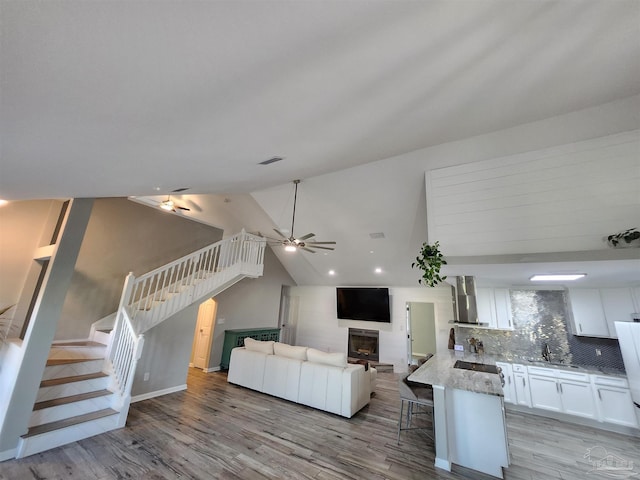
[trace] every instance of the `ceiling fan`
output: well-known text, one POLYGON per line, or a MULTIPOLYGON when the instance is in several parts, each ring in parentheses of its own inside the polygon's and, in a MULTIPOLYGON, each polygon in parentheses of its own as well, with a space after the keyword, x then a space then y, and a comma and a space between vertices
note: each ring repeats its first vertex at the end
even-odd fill
POLYGON ((294 180, 295 190, 294 199, 293 212, 290 236, 285 235, 284 233, 277 229, 273 230, 283 239, 269 239, 278 244, 283 245, 286 251, 294 252, 300 249, 312 253, 316 253, 314 249, 334 250, 334 247, 329 247, 324 245, 335 245, 336 241, 313 241, 314 233, 309 233, 300 237, 294 237, 294 230, 296 208, 298 184, 302 181, 298 180, 294 180))
POLYGON ((159 207, 164 210, 175 212, 177 212, 177 210, 190 211, 190 208, 185 207, 177 205, 175 203, 171 198, 169 194, 167 199, 161 202, 160 201, 159 207))

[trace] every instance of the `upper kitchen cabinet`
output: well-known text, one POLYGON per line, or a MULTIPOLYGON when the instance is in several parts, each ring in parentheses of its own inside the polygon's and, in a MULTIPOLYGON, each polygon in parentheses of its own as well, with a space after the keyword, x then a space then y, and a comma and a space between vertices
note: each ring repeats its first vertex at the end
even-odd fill
POLYGON ((617 338, 614 321, 631 321, 631 315, 635 310, 632 294, 632 290, 627 288, 602 288, 600 292, 604 313, 608 326, 609 333, 612 338, 617 338))
POLYGON ((486 328, 508 330, 513 329, 512 322, 511 306, 509 290, 506 288, 477 288, 476 297, 479 322, 488 324, 486 328))
POLYGON ((569 296, 572 313, 573 329, 573 333, 580 336, 609 337, 609 330, 600 296, 599 289, 569 289, 569 296))
POLYGON ((635 309, 632 288, 607 288, 593 289, 569 289, 569 298, 572 311, 573 331, 574 335, 610 338, 617 338, 613 321, 631 321, 631 315, 635 309))

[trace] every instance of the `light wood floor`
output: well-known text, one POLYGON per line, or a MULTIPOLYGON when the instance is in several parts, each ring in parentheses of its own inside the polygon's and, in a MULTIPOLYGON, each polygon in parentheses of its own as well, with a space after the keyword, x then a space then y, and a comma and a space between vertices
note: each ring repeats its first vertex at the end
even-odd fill
MULTIPOLYGON (((133 404, 131 409, 127 427, 23 459, 0 462, 0 479, 176 479, 263 479, 267 478, 308 479, 479 479, 487 477, 459 468, 450 473, 433 468, 434 455, 432 442, 419 431, 402 432, 400 445, 396 444, 399 399, 396 384, 399 374, 379 373, 377 391, 369 405, 350 420, 228 384, 224 372, 204 374, 192 368, 188 380, 189 390, 133 404)), ((588 448, 599 447, 591 460, 601 458, 603 450, 635 464, 633 472, 640 473, 640 441, 636 438, 568 424, 531 415, 508 413, 508 431, 512 465, 505 472, 505 478, 511 480, 624 478, 607 476, 603 471, 593 471, 593 464, 584 458, 588 448)))

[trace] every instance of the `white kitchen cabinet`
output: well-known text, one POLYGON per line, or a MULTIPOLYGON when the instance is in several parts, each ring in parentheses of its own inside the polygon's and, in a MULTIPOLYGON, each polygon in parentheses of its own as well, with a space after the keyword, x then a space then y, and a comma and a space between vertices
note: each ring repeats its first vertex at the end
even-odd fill
POLYGON ((502 369, 502 373, 504 378, 503 392, 504 394, 504 402, 513 404, 517 404, 516 399, 515 382, 513 376, 513 372, 512 365, 508 363, 496 362, 496 366, 502 369))
POLYGON ((569 296, 572 312, 573 333, 580 336, 609 337, 610 335, 599 291, 598 289, 569 289, 569 296))
POLYGON ((609 333, 612 338, 617 338, 614 321, 631 321, 631 315, 635 310, 632 292, 631 288, 601 288, 600 293, 604 314, 607 322, 609 333))
POLYGON ((639 313, 640 313, 640 286, 639 286, 632 289, 632 294, 634 302, 634 312, 639 313))
POLYGON ((516 404, 524 406, 531 407, 531 399, 528 378, 527 369, 524 365, 518 364, 512 364, 516 396, 516 404))
POLYGON ((595 390, 598 407, 598 417, 600 421, 638 428, 638 420, 635 413, 635 409, 627 382, 624 378, 606 376, 592 375, 593 387, 595 390))
POLYGON ((586 418, 597 418, 597 411, 594 401, 592 388, 589 375, 585 373, 538 367, 528 367, 532 407, 569 414, 586 418))
POLYGON ((509 289, 505 288, 494 288, 495 310, 496 328, 501 329, 513 329, 512 320, 512 315, 510 295, 509 289))
POLYGON ((529 378, 531 401, 531 407, 558 412, 562 412, 562 402, 559 387, 553 370, 537 367, 529 367, 529 378))
POLYGON ((585 373, 557 370, 556 373, 562 401, 563 412, 569 414, 586 418, 597 419, 598 413, 594 399, 593 391, 589 375, 585 373))
POLYGON ((485 328, 506 330, 513 329, 512 322, 511 307, 509 290, 505 288, 489 288, 483 287, 476 289, 476 299, 478 316, 479 322, 487 324, 485 328))

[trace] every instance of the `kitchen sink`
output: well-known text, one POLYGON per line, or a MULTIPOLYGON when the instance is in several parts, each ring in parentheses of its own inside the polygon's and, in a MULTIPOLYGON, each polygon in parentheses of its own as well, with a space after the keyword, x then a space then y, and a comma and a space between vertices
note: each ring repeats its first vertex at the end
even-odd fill
POLYGON ((477 371, 487 373, 499 374, 497 365, 491 365, 478 363, 468 362, 460 360, 457 360, 453 367, 455 368, 469 370, 477 371))

